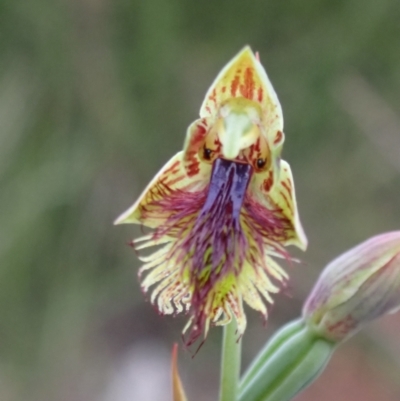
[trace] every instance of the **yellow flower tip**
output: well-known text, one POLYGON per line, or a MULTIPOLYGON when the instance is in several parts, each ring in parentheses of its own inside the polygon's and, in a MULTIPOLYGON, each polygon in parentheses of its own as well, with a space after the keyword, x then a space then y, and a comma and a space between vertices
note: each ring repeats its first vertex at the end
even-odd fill
POLYGON ((131 208, 125 212, 118 217, 114 220, 113 224, 116 225, 127 224, 132 223, 135 221, 130 221, 129 217, 131 216, 132 212, 132 208, 131 208))
POLYGON ((323 271, 307 300, 303 309, 303 315, 313 329, 323 336, 333 341, 342 341, 358 331, 368 322, 384 314, 397 311, 400 307, 400 230, 375 236, 353 248, 332 261, 323 271))
MULTIPOLYGON (((235 114, 248 115, 249 121, 258 128, 267 141, 271 151, 275 150, 279 153, 284 140, 283 129, 283 117, 281 107, 277 96, 264 68, 249 46, 246 46, 223 68, 209 89, 200 110, 200 117, 213 123, 219 118, 225 118, 229 110, 235 114), (231 103, 237 101, 236 106, 231 103)), ((232 141, 240 135, 240 130, 234 129, 232 141)), ((247 131, 250 127, 244 120, 240 125, 247 131)), ((227 149, 226 153, 230 155, 236 152, 231 153, 227 149)), ((228 129, 228 134, 232 132, 228 129)))
POLYGON ((181 380, 179 374, 177 363, 178 344, 175 343, 173 347, 172 354, 172 370, 171 368, 172 374, 172 383, 173 397, 173 401, 187 401, 187 398, 185 394, 181 380))
POLYGON ((201 107, 200 112, 200 117, 207 117, 215 114, 218 110, 218 106, 222 104, 227 100, 240 97, 245 98, 261 105, 264 111, 275 111, 274 116, 281 125, 279 129, 283 129, 283 124, 282 113, 279 101, 265 70, 249 46, 246 46, 222 69, 208 91, 201 107))
POLYGON ((293 178, 289 164, 279 158, 284 139, 282 115, 279 102, 264 69, 249 47, 245 47, 220 73, 208 92, 200 113, 201 118, 189 125, 183 150, 171 158, 146 188, 135 204, 116 220, 114 224, 137 223, 153 229, 152 234, 135 240, 133 244, 136 250, 159 246, 155 253, 139 257, 144 263, 140 270, 143 291, 151 291, 151 301, 162 314, 188 313, 190 317, 186 327, 187 333, 186 344, 193 344, 203 333, 204 339, 212 325, 226 325, 233 319, 237 320, 239 338, 246 328, 246 317, 243 310, 243 302, 267 317, 267 303, 272 303, 271 294, 278 292, 287 275, 270 256, 277 256, 290 259, 284 247, 291 244, 305 249, 307 242, 298 215, 293 178))
POLYGON ((298 215, 296 214, 294 217, 294 227, 296 234, 297 238, 293 240, 292 246, 293 245, 297 246, 300 250, 305 251, 307 250, 308 244, 308 240, 303 228, 300 222, 298 215))

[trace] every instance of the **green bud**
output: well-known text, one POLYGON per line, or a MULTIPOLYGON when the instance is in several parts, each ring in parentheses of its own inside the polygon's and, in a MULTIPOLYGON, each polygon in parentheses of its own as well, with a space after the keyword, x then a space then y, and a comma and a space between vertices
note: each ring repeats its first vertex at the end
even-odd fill
POLYGON ((303 316, 309 326, 322 337, 337 342, 345 340, 358 331, 367 323, 385 314, 396 312, 400 306, 400 231, 382 234, 371 238, 348 251, 332 261, 323 271, 305 303, 303 310, 303 316))

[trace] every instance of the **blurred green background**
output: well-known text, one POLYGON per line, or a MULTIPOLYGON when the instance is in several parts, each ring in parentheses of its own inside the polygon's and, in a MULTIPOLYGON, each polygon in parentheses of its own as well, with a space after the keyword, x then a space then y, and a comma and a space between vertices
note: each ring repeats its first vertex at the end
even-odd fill
MULTIPOLYGON (((247 43, 258 50, 284 108, 286 140, 283 157, 292 164, 301 218, 311 244, 300 265, 289 267, 292 285, 285 294, 278 295, 266 328, 257 314, 248 310, 249 324, 244 339, 244 362, 245 366, 277 326, 299 315, 302 303, 322 267, 337 254, 374 234, 400 228, 400 1, 394 0, 225 1, 145 0, 0 0, 0 401, 158 401, 169 400, 169 354, 173 341, 179 341, 184 318, 159 317, 142 295, 136 277, 138 262, 133 250, 124 244, 140 232, 135 226, 113 227, 112 220, 129 206, 161 166, 182 146, 186 128, 196 117, 205 92, 223 65, 247 43)), ((297 400, 393 401, 400 399, 400 317, 395 315, 374 324, 339 349, 323 376, 297 400)), ((189 352, 180 351, 181 373, 191 401, 215 400, 218 386, 220 329, 214 329, 204 347, 193 360, 189 352)))

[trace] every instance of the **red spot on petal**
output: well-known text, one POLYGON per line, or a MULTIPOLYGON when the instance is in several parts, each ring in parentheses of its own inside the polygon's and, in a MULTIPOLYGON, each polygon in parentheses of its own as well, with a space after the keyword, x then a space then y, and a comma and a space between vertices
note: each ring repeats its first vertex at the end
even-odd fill
POLYGON ((216 89, 214 88, 210 96, 209 95, 209 100, 215 103, 216 105, 216 89))
POLYGON ((171 173, 178 167, 179 167, 180 163, 179 159, 178 161, 174 162, 169 168, 164 171, 163 176, 171 173))
POLYGON ((286 195, 283 191, 280 191, 280 193, 284 200, 288 209, 291 210, 291 206, 288 199, 286 195))
POLYGON ((199 173, 200 172, 200 168, 199 166, 200 164, 198 160, 193 160, 193 162, 188 166, 187 167, 187 173, 189 177, 191 177, 199 173))
POLYGON ((287 190, 290 196, 291 198, 292 196, 292 189, 290 185, 290 181, 282 181, 281 183, 283 187, 287 190))
POLYGON ((164 184, 167 186, 172 186, 176 184, 178 182, 185 178, 185 175, 182 174, 178 176, 173 176, 169 181, 167 180, 163 181, 163 185, 164 184))
POLYGON ((274 142, 273 142, 275 145, 281 141, 283 134, 281 131, 277 131, 276 135, 274 139, 274 142))
POLYGON ((198 124, 197 127, 196 131, 193 132, 189 147, 190 148, 198 148, 195 150, 198 150, 199 145, 203 140, 205 136, 207 130, 205 126, 202 124, 198 124))
POLYGON ((273 175, 272 171, 269 171, 269 175, 267 179, 263 181, 263 190, 267 192, 269 192, 273 184, 273 175))
POLYGON ((263 98, 263 90, 260 86, 258 89, 258 94, 257 98, 259 102, 262 102, 263 98))
POLYGON ((215 147, 214 152, 219 155, 221 151, 222 145, 218 137, 217 137, 214 139, 214 143, 215 147))
POLYGON ((253 75, 253 70, 251 67, 247 67, 244 73, 244 82, 240 87, 240 92, 242 96, 248 99, 253 99, 254 92, 255 88, 255 83, 253 75))
POLYGON ((206 125, 204 121, 203 121, 197 125, 196 130, 192 133, 192 137, 189 145, 184 157, 185 157, 185 168, 187 173, 190 177, 195 175, 199 173, 200 169, 199 167, 198 152, 204 140, 207 130, 206 125))
POLYGON ((235 97, 236 95, 237 90, 240 82, 240 76, 238 75, 236 75, 231 83, 231 89, 230 87, 231 95, 235 97))
POLYGON ((254 145, 251 145, 251 146, 248 151, 248 160, 251 164, 253 161, 254 154, 255 152, 254 145))
POLYGON ((226 86, 224 86, 221 88, 221 92, 224 93, 225 93, 226 89, 226 86))

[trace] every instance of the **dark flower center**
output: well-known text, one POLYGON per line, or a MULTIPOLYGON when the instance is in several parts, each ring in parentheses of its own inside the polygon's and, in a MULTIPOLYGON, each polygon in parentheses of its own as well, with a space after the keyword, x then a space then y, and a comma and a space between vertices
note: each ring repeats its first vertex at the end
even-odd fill
POLYGON ((240 219, 242 206, 245 198, 247 188, 252 175, 252 165, 217 158, 214 162, 207 197, 190 235, 187 240, 187 244, 192 243, 185 248, 194 250, 191 262, 191 279, 194 289, 192 297, 192 307, 194 311, 194 317, 193 328, 188 343, 195 341, 203 330, 207 312, 205 302, 209 301, 208 295, 215 287, 215 283, 228 273, 239 274, 246 256, 247 240, 241 227, 240 219))
POLYGON ((214 161, 207 197, 192 231, 192 235, 196 238, 195 252, 193 256, 193 263, 192 272, 195 277, 204 269, 205 265, 209 265, 212 273, 219 275, 223 266, 232 267, 228 260, 233 259, 237 252, 236 245, 237 236, 240 232, 240 214, 246 192, 252 173, 252 168, 249 164, 245 164, 218 158, 214 161), (221 264, 226 257, 228 263, 221 264))

